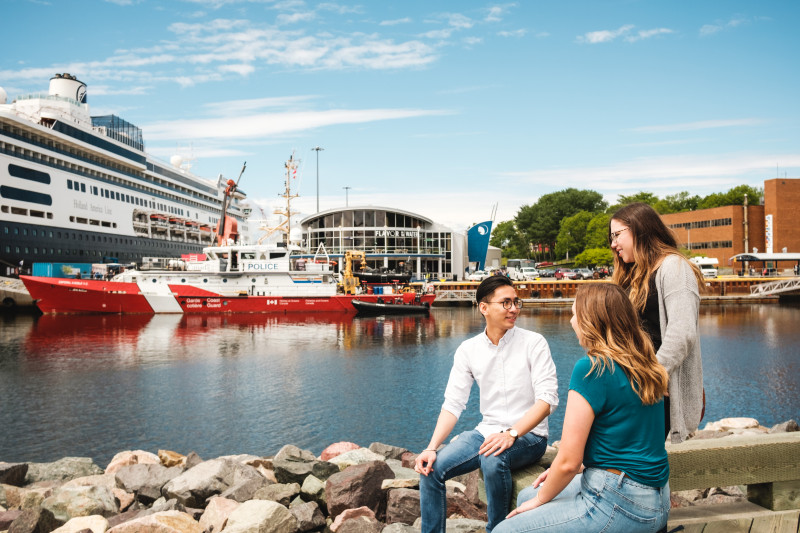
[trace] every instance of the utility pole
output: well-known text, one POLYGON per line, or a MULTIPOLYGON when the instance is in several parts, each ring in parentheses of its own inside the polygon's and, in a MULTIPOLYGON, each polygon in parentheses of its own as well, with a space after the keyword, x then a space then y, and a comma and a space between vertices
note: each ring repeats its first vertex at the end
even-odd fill
POLYGON ((342 188, 345 189, 346 193, 346 207, 350 206, 349 205, 349 189, 353 188, 349 186, 346 186, 342 188))
POLYGON ((311 149, 316 152, 316 209, 317 214, 319 210, 319 152, 325 149, 318 146, 311 149))

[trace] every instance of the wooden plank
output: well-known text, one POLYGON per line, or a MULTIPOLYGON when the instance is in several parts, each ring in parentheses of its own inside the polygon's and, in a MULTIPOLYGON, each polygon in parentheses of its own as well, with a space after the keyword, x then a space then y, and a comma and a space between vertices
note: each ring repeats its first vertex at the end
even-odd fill
POLYGON ((784 510, 800 509, 800 480, 782 481, 771 483, 766 483, 751 485, 747 485, 747 494, 748 500, 769 509, 777 511, 784 510))
POLYGON ((711 523, 712 522, 743 518, 747 517, 751 518, 759 516, 769 516, 774 513, 750 502, 739 502, 733 503, 707 505, 698 505, 673 509, 671 511, 668 519, 669 529, 673 526, 682 525, 711 523))
POLYGON ((774 513, 770 516, 765 516, 754 518, 751 530, 754 533, 797 533, 800 525, 800 510, 787 513, 774 513))
POLYGON ((739 518, 709 523, 706 526, 703 530, 703 533, 750 533, 753 520, 752 518, 739 518))
POLYGON ((670 466, 670 490, 675 491, 705 488, 800 480, 800 432, 756 435, 735 435, 717 439, 697 440, 689 440, 679 444, 667 444, 670 466))

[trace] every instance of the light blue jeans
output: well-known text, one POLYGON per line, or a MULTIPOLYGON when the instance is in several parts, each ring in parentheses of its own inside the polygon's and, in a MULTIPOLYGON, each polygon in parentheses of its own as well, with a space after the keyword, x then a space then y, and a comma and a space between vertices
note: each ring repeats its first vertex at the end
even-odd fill
MULTIPOLYGON (((578 474, 563 491, 552 500, 537 508, 523 513, 504 521, 495 528, 494 533, 563 532, 593 532, 614 533, 657 532, 666 526, 670 507, 670 492, 668 482, 664 487, 656 488, 635 482, 623 473, 618 475, 602 469, 587 468, 582 474, 578 474)), ((528 487, 519 493, 517 505, 535 497, 539 488, 528 487)))
POLYGON ((486 491, 488 521, 487 532, 503 520, 510 510, 512 491, 512 482, 511 471, 536 462, 543 454, 546 449, 547 439, 531 433, 519 436, 514 445, 496 457, 479 455, 478 451, 485 439, 476 429, 463 433, 437 453, 437 458, 428 476, 420 475, 421 519, 421 533, 444 533, 446 528, 446 519, 447 511, 445 481, 459 475, 465 474, 480 468, 483 474, 486 491))

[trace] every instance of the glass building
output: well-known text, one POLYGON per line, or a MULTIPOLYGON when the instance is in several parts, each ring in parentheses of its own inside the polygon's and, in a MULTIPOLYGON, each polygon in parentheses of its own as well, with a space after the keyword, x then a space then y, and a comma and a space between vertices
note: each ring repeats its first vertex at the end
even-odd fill
POLYGON ((363 206, 332 209, 317 213, 301 220, 302 238, 306 248, 313 253, 322 243, 330 257, 341 259, 347 249, 365 252, 368 266, 375 269, 385 269, 397 271, 412 271, 415 278, 422 279, 426 277, 436 278, 459 279, 457 273, 463 272, 465 262, 466 236, 455 234, 449 229, 435 223, 426 217, 406 211, 382 207, 363 206))

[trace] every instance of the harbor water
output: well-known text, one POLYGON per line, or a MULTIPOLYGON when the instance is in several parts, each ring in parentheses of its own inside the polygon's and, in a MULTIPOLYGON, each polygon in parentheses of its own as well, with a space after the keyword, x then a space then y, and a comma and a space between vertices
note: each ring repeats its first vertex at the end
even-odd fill
MULTIPOLYGON (((474 307, 434 308, 429 317, 360 318, 337 315, 273 315, 255 314, 203 316, 158 315, 62 316, 2 315, 0 331, 0 461, 51 461, 67 456, 90 456, 103 467, 116 452, 128 449, 194 451, 204 458, 237 453, 272 455, 287 443, 319 453, 330 443, 346 440, 365 446, 377 441, 418 451, 426 446, 439 411, 454 352, 461 341, 482 331, 483 318, 474 307)), ((731 416, 753 417, 768 426, 800 417, 800 307, 794 304, 702 306, 700 322, 708 421, 731 416)), ((541 332, 548 340, 558 370, 559 392, 563 403, 573 363, 583 355, 569 324, 570 310, 566 307, 524 309, 517 326, 541 332)), ((473 428, 479 420, 477 390, 473 388, 471 400, 455 431, 473 428)), ((559 439, 565 403, 551 417, 551 440, 559 439)))

